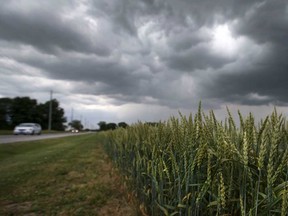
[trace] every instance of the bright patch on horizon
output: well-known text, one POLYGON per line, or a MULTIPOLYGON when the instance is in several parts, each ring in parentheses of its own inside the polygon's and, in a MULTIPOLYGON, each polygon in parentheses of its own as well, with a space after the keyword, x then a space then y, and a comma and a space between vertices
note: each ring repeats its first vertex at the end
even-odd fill
POLYGON ((231 32, 227 24, 223 24, 225 25, 220 25, 215 27, 212 31, 212 38, 213 36, 212 43, 212 48, 215 52, 223 54, 225 56, 226 56, 230 57, 235 55, 238 47, 238 40, 233 37, 231 32))
POLYGON ((248 94, 248 98, 251 100, 263 101, 271 99, 269 96, 261 95, 257 93, 252 93, 254 92, 248 94))

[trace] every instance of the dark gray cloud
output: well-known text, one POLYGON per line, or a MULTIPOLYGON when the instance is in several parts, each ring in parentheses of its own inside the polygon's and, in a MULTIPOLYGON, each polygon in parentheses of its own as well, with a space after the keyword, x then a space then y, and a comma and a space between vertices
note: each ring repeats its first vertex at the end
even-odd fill
POLYGON ((287 39, 288 35, 288 29, 287 18, 288 14, 287 7, 287 2, 283 0, 275 0, 273 1, 264 1, 260 3, 250 12, 245 15, 235 27, 236 34, 240 34, 245 35, 252 38, 259 43, 272 43, 276 45, 278 44, 282 45, 287 39))
POLYGON ((199 69, 216 68, 214 69, 219 68, 224 65, 232 61, 233 61, 233 59, 229 59, 210 53, 208 49, 204 47, 202 49, 201 47, 185 52, 171 52, 169 57, 163 59, 167 64, 170 67, 174 69, 181 70, 189 72, 199 69))
POLYGON ((213 81, 209 82, 204 81, 204 88, 211 89, 206 91, 209 96, 223 99, 228 102, 231 102, 248 105, 259 105, 272 104, 282 106, 287 106, 288 102, 287 92, 288 64, 287 62, 288 50, 285 44, 288 36, 288 7, 286 1, 278 0, 280 1, 265 1, 259 4, 251 11, 246 13, 243 19, 239 20, 235 26, 235 34, 244 35, 250 38, 257 43, 267 45, 269 53, 262 58, 257 59, 257 55, 261 55, 261 53, 255 53, 255 56, 251 56, 250 61, 245 63, 250 67, 242 67, 235 68, 233 73, 218 74, 212 77, 213 81))
POLYGON ((259 105, 272 104, 276 105, 287 106, 288 102, 287 90, 288 68, 288 64, 284 57, 288 55, 287 49, 276 46, 271 49, 269 55, 260 61, 255 61, 247 68, 235 68, 234 73, 228 73, 218 74, 215 76, 211 76, 211 81, 203 80, 203 90, 207 97, 216 98, 220 98, 225 101, 248 105, 259 105))
POLYGON ((109 47, 102 43, 104 41, 97 41, 97 35, 94 35, 94 40, 90 37, 92 33, 85 22, 80 19, 65 19, 64 14, 64 8, 57 8, 57 3, 54 8, 45 8, 46 4, 42 5, 41 4, 33 9, 21 10, 16 10, 13 4, 7 4, 0 8, 0 37, 4 40, 32 45, 33 46, 45 52, 54 53, 61 49, 71 51, 89 53, 95 53, 99 55, 106 55, 110 52, 109 47))
MULTIPOLYGON (((287 58, 288 54, 287 44, 288 32, 288 3, 284 0, 245 0, 241 1, 221 0, 214 1, 208 0, 197 1, 181 0, 118 0, 104 1, 100 0, 62 1, 37 1, 25 0, 21 1, 11 0, 1 6, 0 13, 0 95, 6 96, 9 88, 19 81, 15 76, 16 72, 31 83, 28 77, 34 76, 42 83, 36 86, 42 91, 46 91, 58 82, 57 91, 89 96, 89 100, 80 100, 89 103, 96 98, 102 97, 112 105, 119 106, 130 104, 161 106, 173 109, 187 109, 197 106, 199 100, 206 101, 206 107, 220 108, 223 103, 231 103, 241 105, 276 105, 287 106, 288 102, 286 81, 288 68, 287 58)), ((13 92, 25 92, 25 86, 15 86, 13 92)), ((27 92, 35 85, 32 83, 27 92)))

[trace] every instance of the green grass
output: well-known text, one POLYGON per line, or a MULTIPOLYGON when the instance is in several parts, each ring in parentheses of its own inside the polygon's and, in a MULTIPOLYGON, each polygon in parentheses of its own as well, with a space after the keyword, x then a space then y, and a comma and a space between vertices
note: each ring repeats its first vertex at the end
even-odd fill
POLYGON ((102 149, 100 136, 96 134, 86 134, 78 136, 13 144, 0 145, 0 215, 23 215, 27 214, 46 215, 105 215, 107 205, 113 205, 113 201, 122 204, 122 210, 133 212, 132 208, 128 207, 124 208, 127 204, 124 198, 124 193, 121 189, 120 181, 117 181, 117 172, 112 168, 106 155, 102 149))
MULTIPOLYGON (((0 130, 0 135, 13 135, 13 130, 0 130)), ((42 134, 47 134, 54 133, 52 134, 57 133, 64 133, 64 131, 58 131, 52 130, 50 131, 46 130, 42 130, 42 134)))
POLYGON ((13 130, 0 130, 0 135, 12 135, 13 134, 13 130))
POLYGON ((65 133, 65 131, 60 131, 54 130, 48 131, 50 130, 42 130, 42 134, 48 134, 61 133, 65 133))

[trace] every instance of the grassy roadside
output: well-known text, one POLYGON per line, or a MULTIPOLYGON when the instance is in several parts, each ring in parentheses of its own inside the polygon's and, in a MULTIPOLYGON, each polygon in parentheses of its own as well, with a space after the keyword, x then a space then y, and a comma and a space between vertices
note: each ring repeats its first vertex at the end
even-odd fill
POLYGON ((26 143, 9 144, 0 146, 0 215, 134 215, 137 213, 132 206, 134 206, 125 199, 125 192, 117 173, 112 167, 106 155, 102 149, 100 136, 96 134, 87 134, 83 135, 56 139, 37 141, 26 143))
POLYGON ((13 131, 11 130, 0 130, 0 135, 12 135, 13 133, 13 131))
MULTIPOLYGON (((13 130, 0 130, 0 136, 3 135, 13 135, 13 130)), ((57 131, 53 130, 51 131, 46 130, 42 130, 42 134, 49 134, 54 133, 52 134, 57 133, 64 133, 64 131, 57 131)))

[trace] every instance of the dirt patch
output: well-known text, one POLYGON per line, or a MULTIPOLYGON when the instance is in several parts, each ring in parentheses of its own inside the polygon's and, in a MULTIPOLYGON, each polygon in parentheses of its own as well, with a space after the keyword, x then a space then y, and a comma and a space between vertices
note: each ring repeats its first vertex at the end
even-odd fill
POLYGON ((20 213, 27 212, 27 213, 23 215, 27 216, 33 216, 37 214, 31 213, 28 212, 30 211, 32 206, 32 202, 13 203, 11 202, 5 202, 0 204, 0 205, 5 207, 4 208, 8 213, 9 211, 9 215, 19 215, 20 213))
POLYGON ((125 201, 117 199, 112 199, 107 202, 106 205, 99 209, 99 215, 104 216, 112 216, 110 215, 117 216, 133 216, 137 215, 135 210, 130 207, 125 201))
POLYGON ((105 158, 105 160, 101 161, 101 167, 102 173, 103 174, 98 177, 98 181, 111 186, 111 192, 114 194, 111 194, 111 199, 110 199, 102 206, 98 209, 99 215, 104 216, 111 216, 109 215, 118 216, 132 216, 139 215, 139 214, 136 207, 135 200, 129 193, 127 188, 125 184, 119 175, 118 171, 114 168, 113 167, 112 163, 107 159, 109 158, 105 158))
POLYGON ((80 178, 84 176, 84 175, 85 174, 74 171, 70 171, 67 175, 69 176, 67 178, 70 180, 77 178, 80 178))

